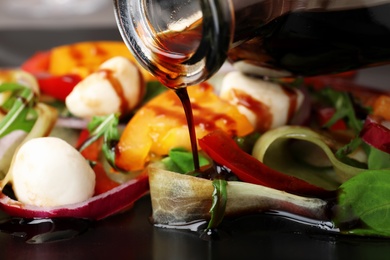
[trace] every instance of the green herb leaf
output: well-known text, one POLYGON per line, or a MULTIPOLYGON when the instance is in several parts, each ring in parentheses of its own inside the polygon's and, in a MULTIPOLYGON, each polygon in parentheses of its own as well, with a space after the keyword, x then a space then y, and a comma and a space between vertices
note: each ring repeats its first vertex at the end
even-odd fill
POLYGON ((166 170, 173 172, 180 173, 180 174, 184 174, 187 172, 185 172, 181 169, 178 166, 172 159, 172 158, 168 156, 168 157, 163 158, 161 161, 163 164, 166 170))
POLYGON ((339 191, 337 210, 334 219, 335 223, 340 227, 348 226, 352 223, 357 223, 355 227, 349 228, 344 232, 362 235, 371 235, 375 234, 381 236, 390 236, 390 218, 388 217, 390 213, 390 169, 384 170, 367 170, 352 178, 340 186, 339 191))
MULTIPOLYGON (((187 173, 195 171, 194 166, 193 157, 192 152, 187 151, 186 149, 178 148, 173 148, 175 149, 171 149, 168 155, 169 157, 165 158, 162 160, 165 166, 168 170, 184 174, 187 173)), ((199 162, 200 166, 205 166, 209 164, 210 164, 209 160, 204 156, 200 153, 199 154, 199 162)))
POLYGON ((103 145, 102 150, 104 154, 106 159, 110 165, 116 169, 115 160, 115 150, 114 148, 118 141, 119 141, 120 135, 118 130, 119 116, 118 114, 111 114, 111 115, 100 117, 95 116, 92 120, 88 125, 88 129, 90 132, 90 137, 80 146, 79 151, 83 150, 102 136, 103 136, 103 145))
POLYGON ((325 88, 318 93, 328 99, 332 105, 336 110, 335 114, 332 117, 324 126, 329 127, 331 126, 340 119, 346 119, 348 125, 356 134, 360 132, 362 128, 363 124, 362 120, 359 120, 356 116, 354 106, 348 93, 344 92, 337 91, 331 88, 325 88))
POLYGON ((221 179, 214 179, 213 181, 214 191, 212 197, 212 205, 210 209, 211 217, 210 221, 209 221, 207 229, 214 228, 215 228, 222 222, 225 212, 227 201, 227 190, 226 186, 228 185, 228 181, 221 179))
POLYGON ((5 101, 1 108, 7 112, 0 122, 0 138, 15 130, 22 130, 28 132, 31 130, 36 120, 37 115, 34 109, 37 99, 37 97, 33 91, 29 88, 18 84, 10 83, 5 83, 0 86, 0 92, 11 91, 12 93, 9 99, 5 101))
POLYGON ((364 143, 361 138, 357 137, 349 141, 351 142, 347 144, 341 148, 337 150, 335 154, 336 158, 345 163, 354 167, 365 169, 367 169, 367 167, 366 163, 363 163, 356 160, 348 156, 351 153, 357 149, 364 144, 364 143))
POLYGON ((366 144, 367 148, 366 148, 368 156, 368 169, 390 169, 390 154, 382 151, 370 145, 366 144))

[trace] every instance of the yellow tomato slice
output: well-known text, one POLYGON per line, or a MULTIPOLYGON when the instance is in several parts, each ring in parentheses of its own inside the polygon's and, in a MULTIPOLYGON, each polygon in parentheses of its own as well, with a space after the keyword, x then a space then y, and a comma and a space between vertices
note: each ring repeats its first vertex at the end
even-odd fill
POLYGON ((373 115, 378 116, 386 120, 390 120, 390 96, 386 95, 379 95, 373 103, 373 115))
MULTIPOLYGON (((56 47, 51 50, 49 72, 54 75, 76 74, 81 76, 83 78, 97 70, 100 65, 107 60, 116 56, 123 56, 137 63, 134 57, 123 42, 115 41, 92 41, 90 42, 83 42, 60 46, 56 47)), ((143 75, 145 80, 148 81, 155 79, 150 73, 140 66, 139 66, 143 75)))
MULTIPOLYGON (((151 157, 166 155, 170 149, 179 147, 191 149, 187 123, 182 105, 176 94, 172 91, 166 91, 150 101, 138 111, 126 126, 118 144, 118 151, 116 160, 116 164, 121 168, 129 171, 142 169, 151 157)), ((243 136, 248 134, 254 130, 252 126, 245 116, 240 113, 236 107, 221 99, 215 94, 211 85, 207 84, 202 84, 196 86, 188 87, 188 92, 191 102, 193 111, 195 130, 198 138, 202 138, 203 136, 216 129, 221 129, 231 136, 243 136)))

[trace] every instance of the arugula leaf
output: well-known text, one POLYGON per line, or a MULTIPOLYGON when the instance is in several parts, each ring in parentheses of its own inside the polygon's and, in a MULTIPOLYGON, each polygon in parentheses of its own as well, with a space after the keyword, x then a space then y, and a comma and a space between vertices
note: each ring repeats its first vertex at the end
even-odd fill
POLYGON ((227 201, 227 190, 226 186, 228 185, 227 181, 222 179, 214 179, 212 183, 214 187, 214 191, 212 195, 212 205, 210 209, 211 217, 210 221, 209 221, 207 229, 215 228, 222 222, 224 215, 226 207, 227 201))
POLYGON ((348 227, 344 231, 348 233, 362 235, 367 235, 390 236, 390 218, 388 217, 390 213, 390 172, 389 168, 384 170, 367 170, 352 178, 340 186, 339 190, 338 203, 336 208, 334 220, 337 226, 343 229, 342 227, 348 227), (357 224, 350 229, 349 226, 354 223, 357 224))
MULTIPOLYGON (((192 152, 185 150, 187 149, 179 148, 175 148, 170 150, 168 157, 164 158, 162 161, 167 169, 168 170, 184 174, 195 171, 192 152)), ((209 160, 206 157, 199 153, 199 162, 200 166, 204 166, 210 164, 209 160)))
MULTIPOLYGON (((355 167, 372 169, 389 168, 390 166, 390 155, 383 153, 373 147, 369 147, 363 142, 361 138, 357 136, 356 138, 352 139, 350 143, 339 149, 335 154, 338 159, 343 162, 355 167), (368 161, 367 165, 361 163, 348 157, 348 155, 359 147, 363 147, 368 157, 368 161)), ((362 130, 364 121, 358 118, 357 113, 362 112, 362 110, 365 117, 370 111, 370 109, 365 107, 359 106, 353 102, 350 96, 347 92, 342 92, 334 90, 330 88, 323 89, 320 95, 327 98, 333 105, 336 109, 336 113, 332 117, 325 126, 329 127, 338 120, 344 118, 347 122, 349 127, 354 130, 355 134, 358 135, 362 130)))
POLYGON ((0 138, 15 130, 19 129, 28 132, 32 129, 37 117, 37 112, 33 109, 37 101, 37 97, 33 90, 29 88, 19 84, 13 83, 5 83, 0 86, 0 92, 10 91, 11 95, 2 105, 0 109, 6 111, 6 115, 1 119, 0 124, 0 138))
POLYGON ((349 143, 343 147, 336 151, 335 156, 341 161, 354 167, 369 169, 381 169, 390 168, 390 154, 382 151, 364 142, 360 137, 356 137, 349 143), (367 164, 365 163, 359 162, 353 159, 348 157, 348 153, 349 154, 357 149, 358 147, 362 147, 367 155, 367 164))
POLYGON ((7 93, 3 96, 8 97, 0 106, 0 138, 16 130, 22 130, 28 134, 21 140, 16 141, 7 151, 8 155, 3 156, 0 160, 0 179, 3 179, 1 185, 2 189, 7 183, 11 175, 10 174, 6 175, 12 162, 12 156, 18 148, 22 144, 33 138, 40 137, 48 135, 55 124, 57 117, 57 111, 53 108, 42 103, 38 102, 38 95, 31 88, 15 83, 5 83, 0 85, 0 93, 7 93))
POLYGON ((100 116, 102 117, 95 116, 88 125, 88 129, 90 133, 90 137, 80 146, 79 151, 83 150, 98 139, 103 136, 103 145, 102 150, 108 163, 114 168, 117 169, 115 162, 115 146, 119 140, 120 136, 118 129, 119 118, 119 114, 111 114, 107 116, 100 116))
POLYGON ((341 119, 345 119, 349 127, 357 134, 360 132, 363 126, 363 121, 357 118, 355 111, 354 105, 351 99, 349 94, 347 92, 343 92, 337 91, 331 88, 325 88, 319 92, 319 95, 327 99, 332 105, 336 110, 335 114, 331 118, 323 127, 329 127, 333 125, 337 120, 341 119))
POLYGON ((363 143, 361 139, 359 138, 355 138, 351 140, 350 143, 349 143, 338 150, 335 154, 338 159, 339 159, 343 158, 349 154, 353 151, 357 149, 363 143))
POLYGON ((364 143, 361 138, 357 137, 353 139, 349 143, 337 150, 335 154, 336 158, 340 160, 342 162, 352 166, 364 169, 368 168, 366 164, 358 161, 352 158, 348 157, 348 155, 357 149, 361 146, 365 144, 364 143))

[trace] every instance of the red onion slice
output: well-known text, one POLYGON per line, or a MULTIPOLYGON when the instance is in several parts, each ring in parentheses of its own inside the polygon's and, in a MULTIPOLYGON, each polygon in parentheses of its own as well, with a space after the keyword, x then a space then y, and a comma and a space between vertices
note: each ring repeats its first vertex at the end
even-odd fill
POLYGON ((390 129, 384 126, 373 118, 369 116, 366 120, 362 130, 360 134, 360 136, 364 142, 378 149, 387 153, 390 153, 390 129))
POLYGON ((26 218, 57 218, 61 217, 84 218, 94 220, 99 220, 105 218, 128 208, 136 201, 148 192, 149 190, 148 176, 144 174, 137 178, 138 179, 131 180, 123 184, 97 196, 95 196, 83 202, 69 205, 54 207, 41 207, 26 205, 13 199, 0 192, 0 209, 12 216, 26 218))
POLYGON ((300 107, 296 113, 293 116, 289 123, 292 125, 306 125, 309 121, 311 113, 312 108, 312 104, 308 91, 306 87, 305 87, 300 88, 300 89, 303 95, 303 101, 300 107))

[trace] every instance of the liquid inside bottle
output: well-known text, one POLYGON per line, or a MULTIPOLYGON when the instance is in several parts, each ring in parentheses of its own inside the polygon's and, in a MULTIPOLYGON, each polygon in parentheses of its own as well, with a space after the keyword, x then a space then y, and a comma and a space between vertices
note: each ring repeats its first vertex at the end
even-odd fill
POLYGON ((357 0, 357 5, 352 7, 331 7, 319 9, 298 9, 284 14, 275 18, 261 26, 257 35, 229 51, 229 59, 238 69, 248 73, 263 74, 271 73, 271 76, 308 76, 328 74, 342 72, 366 67, 386 64, 390 62, 390 7, 390 3, 367 6, 359 6, 357 0))

